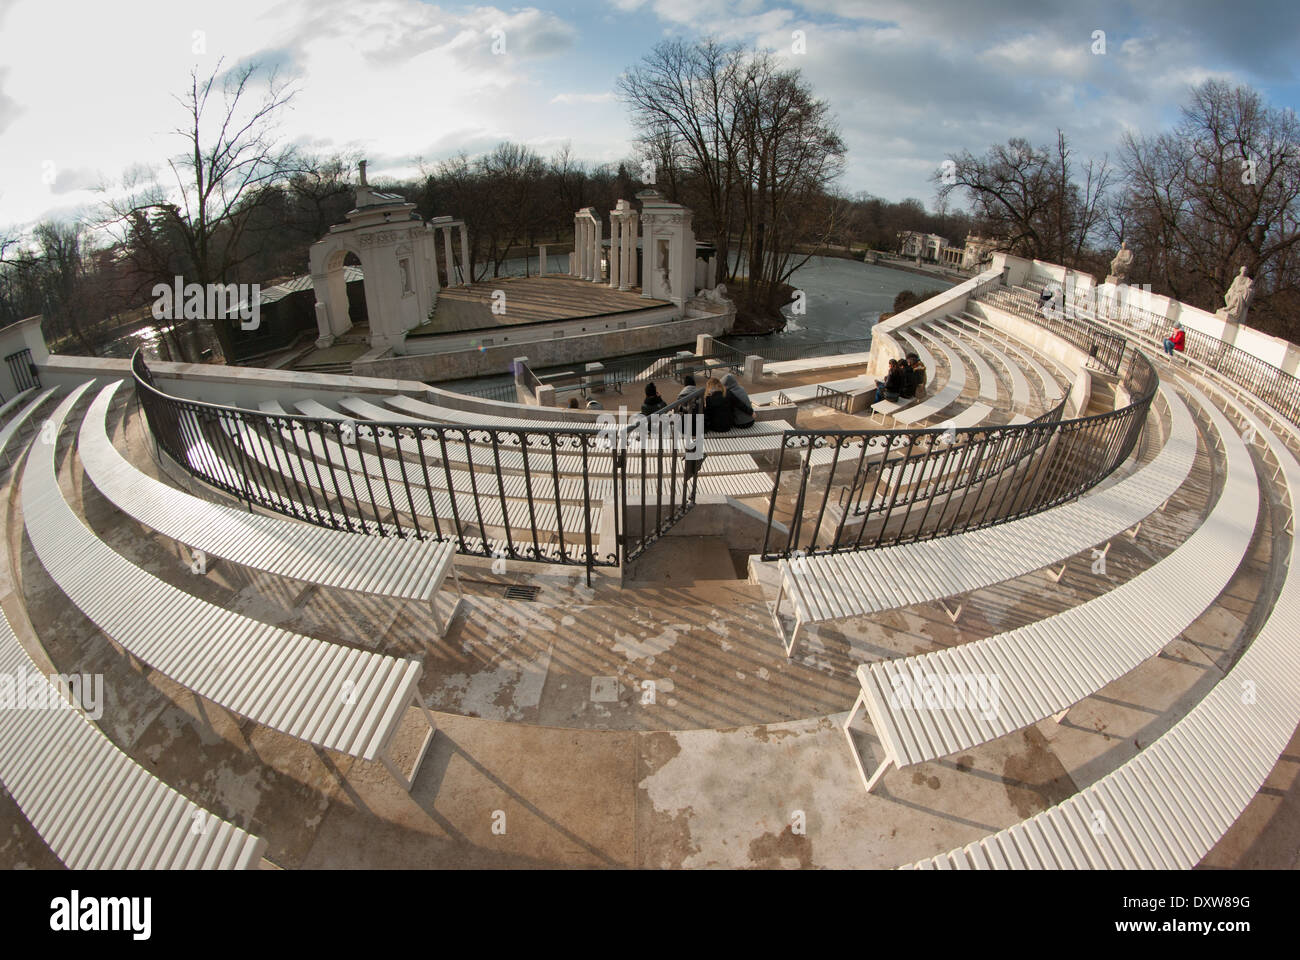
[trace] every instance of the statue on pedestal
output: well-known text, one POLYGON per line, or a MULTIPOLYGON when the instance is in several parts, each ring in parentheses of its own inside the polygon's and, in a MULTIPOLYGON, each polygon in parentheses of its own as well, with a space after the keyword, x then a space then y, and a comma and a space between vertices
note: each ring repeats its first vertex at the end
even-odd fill
POLYGON ((1126 282, 1127 277, 1133 261, 1133 252, 1129 249, 1126 241, 1122 241, 1121 246, 1110 264, 1110 273, 1106 279, 1106 283, 1118 285, 1126 282))
POLYGON ((1246 276, 1246 267, 1242 266, 1234 279, 1225 296, 1225 307, 1218 310, 1215 315, 1222 320, 1240 324, 1244 321, 1253 293, 1253 280, 1246 276))

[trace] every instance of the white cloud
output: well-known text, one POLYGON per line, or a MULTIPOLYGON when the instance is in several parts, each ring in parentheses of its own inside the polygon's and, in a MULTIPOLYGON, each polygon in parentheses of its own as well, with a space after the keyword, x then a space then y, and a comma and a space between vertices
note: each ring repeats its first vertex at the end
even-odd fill
POLYGON ((558 94, 552 97, 549 102, 556 104, 597 103, 605 103, 615 101, 616 95, 612 92, 599 93, 575 94, 566 93, 558 94))

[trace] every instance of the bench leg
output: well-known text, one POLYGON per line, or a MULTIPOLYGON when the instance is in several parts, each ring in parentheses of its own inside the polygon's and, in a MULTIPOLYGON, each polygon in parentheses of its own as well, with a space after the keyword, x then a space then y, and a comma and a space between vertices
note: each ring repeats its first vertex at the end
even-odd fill
POLYGON ((887 756, 869 777, 866 771, 859 750, 853 740, 850 727, 858 712, 865 707, 865 697, 860 691, 858 696, 843 725, 843 729, 848 745, 866 792, 870 793, 883 775, 892 764, 892 758, 887 756))
POLYGON ((385 743, 378 752, 378 757, 390 774, 408 794, 412 791, 414 781, 437 731, 435 720, 417 689, 413 694, 412 702, 420 708, 429 727, 415 758, 409 779, 399 768, 388 752, 389 743, 385 743))
POLYGON ((784 591, 784 578, 783 578, 775 601, 770 609, 776 629, 780 637, 788 659, 792 658, 792 652, 797 640, 798 635, 803 625, 798 621, 796 612, 796 620, 794 630, 787 642, 783 625, 780 618, 779 610, 784 591))

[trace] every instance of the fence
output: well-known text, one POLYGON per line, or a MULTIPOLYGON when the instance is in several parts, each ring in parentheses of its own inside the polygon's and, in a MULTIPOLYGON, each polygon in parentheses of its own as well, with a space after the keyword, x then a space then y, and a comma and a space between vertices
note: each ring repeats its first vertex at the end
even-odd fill
MULTIPOLYGON (((138 351, 132 361, 140 404, 158 447, 190 475, 249 504, 325 527, 385 537, 452 540, 463 554, 584 566, 588 569, 619 564, 616 548, 601 552, 603 498, 618 498, 624 486, 614 482, 619 463, 612 439, 618 431, 480 428, 440 424, 382 423, 262 413, 172 397, 153 387, 148 369, 138 351)), ((609 543, 618 542, 621 512, 616 501, 612 519, 615 529, 609 543)))
POLYGON ((178 398, 159 391, 139 351, 131 358, 138 400, 158 447, 191 476, 246 503, 324 527, 386 537, 452 540, 461 554, 585 566, 588 572, 638 557, 689 511, 695 500, 702 387, 687 390, 657 415, 619 424, 614 414, 602 416, 596 426, 567 429, 489 428, 444 424, 386 423, 264 413, 178 398), (625 512, 632 529, 624 532, 625 512))
POLYGON ((4 357, 15 386, 15 392, 20 393, 28 389, 40 386, 39 371, 33 362, 30 349, 26 348, 4 357))
POLYGON ((1046 329, 1054 335, 1088 353, 1102 369, 1113 374, 1118 373, 1123 363, 1127 338, 1106 330, 1094 322, 1075 314, 1069 307, 1044 306, 1043 301, 1033 293, 1020 288, 994 288, 985 284, 983 289, 972 295, 972 299, 978 299, 1011 311, 1018 316, 1046 329))
POLYGON ((1074 420, 1062 420, 1066 401, 1027 424, 986 427, 913 430, 797 430, 785 432, 768 514, 762 553, 764 560, 874 548, 956 534, 1034 514, 1073 499, 1103 480, 1132 453, 1159 383, 1154 368, 1143 354, 1134 351, 1122 379, 1132 401, 1125 408, 1074 420), (797 455, 797 465, 787 466, 788 454, 797 455))

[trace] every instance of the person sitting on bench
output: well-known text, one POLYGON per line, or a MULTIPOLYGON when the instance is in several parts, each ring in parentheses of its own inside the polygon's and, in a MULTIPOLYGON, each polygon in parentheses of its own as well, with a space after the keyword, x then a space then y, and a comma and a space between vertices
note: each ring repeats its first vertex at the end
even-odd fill
POLYGON ((899 391, 900 398, 904 400, 915 400, 918 382, 916 374, 911 365, 910 357, 899 363, 902 380, 902 384, 899 391))
POLYGON ((877 388, 875 396, 876 403, 886 400, 897 402, 900 396, 900 392, 904 385, 904 375, 902 371, 902 361, 890 358, 888 372, 884 381, 876 380, 877 388))
POLYGON ((919 399, 924 397, 927 371, 925 366, 916 353, 908 353, 907 358, 914 383, 912 396, 919 399))

